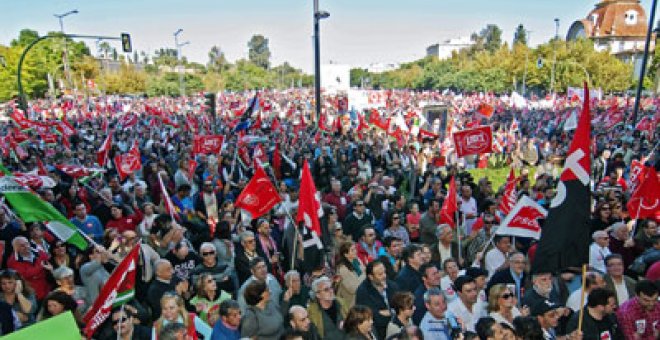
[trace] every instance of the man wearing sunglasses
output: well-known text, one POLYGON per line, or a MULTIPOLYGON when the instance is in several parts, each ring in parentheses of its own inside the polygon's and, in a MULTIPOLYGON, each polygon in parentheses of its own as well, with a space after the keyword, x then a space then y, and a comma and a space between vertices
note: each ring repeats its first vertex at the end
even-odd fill
POLYGON ((118 307, 112 310, 111 321, 113 332, 111 339, 132 340, 147 340, 151 339, 151 332, 149 328, 141 325, 135 324, 132 313, 124 309, 118 307))
POLYGON ((191 272, 192 282, 197 282, 198 277, 203 274, 209 274, 213 276, 219 288, 227 292, 233 292, 236 288, 234 284, 234 280, 232 279, 233 267, 231 267, 227 264, 218 261, 216 248, 214 244, 209 242, 204 242, 200 247, 199 253, 202 258, 202 262, 197 265, 191 272))

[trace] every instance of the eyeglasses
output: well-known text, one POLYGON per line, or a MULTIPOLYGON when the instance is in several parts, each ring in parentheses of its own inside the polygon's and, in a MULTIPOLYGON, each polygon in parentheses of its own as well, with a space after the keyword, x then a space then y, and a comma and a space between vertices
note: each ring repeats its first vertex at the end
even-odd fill
POLYGON ((250 240, 245 240, 245 243, 250 244, 254 243, 255 241, 255 239, 248 239, 250 240))
POLYGON ((398 216, 393 216, 392 218, 393 220, 398 219, 400 219, 400 217, 398 216))
POLYGON ((507 299, 514 297, 515 296, 511 293, 506 293, 500 296, 502 297, 500 298, 507 299))
POLYGON ((114 320, 112 320, 112 324, 115 325, 117 325, 119 323, 123 323, 127 321, 129 317, 123 316, 121 318, 114 320))
POLYGON ((209 251, 211 252, 202 252, 202 256, 204 256, 215 255, 215 252, 213 251, 209 251))
POLYGON ((330 286, 326 287, 322 289, 319 289, 318 293, 319 292, 328 292, 333 291, 333 288, 330 286))

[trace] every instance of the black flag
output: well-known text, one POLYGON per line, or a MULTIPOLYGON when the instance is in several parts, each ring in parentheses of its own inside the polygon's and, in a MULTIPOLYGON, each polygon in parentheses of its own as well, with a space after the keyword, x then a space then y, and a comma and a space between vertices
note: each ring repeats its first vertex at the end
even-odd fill
POLYGON ((557 188, 557 194, 551 202, 550 208, 541 233, 541 237, 532 267, 532 273, 556 273, 567 268, 580 268, 583 264, 588 263, 588 251, 591 240, 590 229, 590 115, 588 88, 585 83, 583 108, 575 134, 573 138, 557 188))

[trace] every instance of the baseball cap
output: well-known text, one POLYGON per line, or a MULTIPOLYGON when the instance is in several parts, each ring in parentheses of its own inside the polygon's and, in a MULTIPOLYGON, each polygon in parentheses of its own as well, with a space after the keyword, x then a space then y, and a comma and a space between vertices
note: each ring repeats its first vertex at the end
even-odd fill
POLYGON ((561 307, 560 305, 552 302, 546 299, 541 301, 540 301, 535 304, 531 307, 531 315, 534 316, 542 315, 550 311, 561 307))

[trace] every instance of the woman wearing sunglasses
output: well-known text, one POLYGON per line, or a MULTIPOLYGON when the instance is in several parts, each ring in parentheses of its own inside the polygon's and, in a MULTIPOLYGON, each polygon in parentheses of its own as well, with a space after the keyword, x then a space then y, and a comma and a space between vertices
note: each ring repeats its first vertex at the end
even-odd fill
POLYGON ((499 323, 503 323, 513 327, 513 321, 516 317, 530 315, 528 310, 525 306, 521 312, 516 306, 516 296, 505 284, 497 284, 492 286, 489 292, 488 307, 489 316, 496 320, 499 323))

